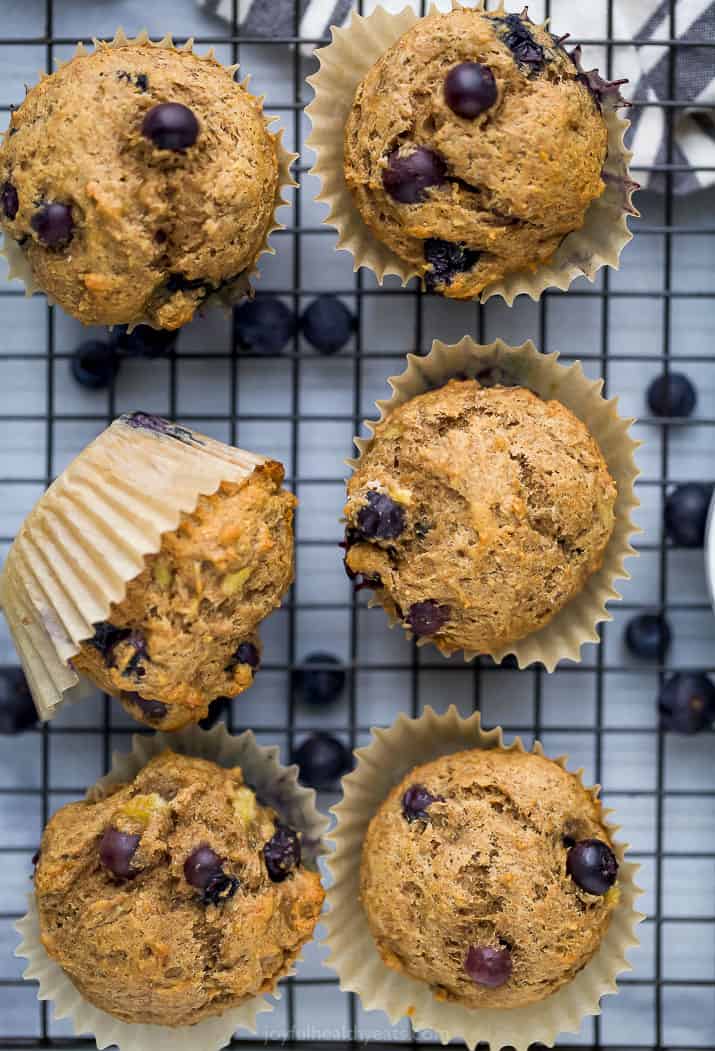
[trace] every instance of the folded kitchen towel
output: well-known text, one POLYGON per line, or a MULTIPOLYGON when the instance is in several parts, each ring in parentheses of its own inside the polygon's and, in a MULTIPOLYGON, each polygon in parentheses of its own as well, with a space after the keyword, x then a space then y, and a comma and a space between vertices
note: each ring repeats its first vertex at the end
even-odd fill
MULTIPOLYGON (((629 78, 627 96, 647 104, 630 109, 629 145, 634 151, 633 169, 640 184, 663 192, 668 182, 662 166, 672 165, 670 176, 675 193, 687 193, 715 183, 715 0, 631 0, 611 0, 611 38, 636 44, 612 48, 610 74, 614 79, 629 78), (671 5, 674 11, 674 34, 685 46, 660 43, 671 39, 671 5), (673 126, 673 143, 669 154, 669 120, 673 126), (677 102, 685 105, 658 105, 677 102)), ((305 53, 313 52, 314 41, 328 37, 330 25, 342 25, 355 5, 354 0, 196 0, 201 8, 231 23, 236 16, 241 35, 271 38, 295 36, 297 18, 298 35, 310 42, 301 47, 305 53)), ((609 0, 551 0, 551 24, 556 32, 564 31, 562 23, 574 26, 573 42, 602 39, 607 35, 609 0)), ((585 69, 597 65, 604 74, 609 57, 604 47, 586 45, 582 60, 585 69)), ((380 3, 389 10, 399 11, 409 2, 417 10, 425 9, 419 0, 363 0, 362 12, 367 15, 380 3)), ((543 17, 543 2, 529 4, 530 16, 537 21, 543 17)), ((521 0, 515 0, 514 9, 521 7, 521 0)))

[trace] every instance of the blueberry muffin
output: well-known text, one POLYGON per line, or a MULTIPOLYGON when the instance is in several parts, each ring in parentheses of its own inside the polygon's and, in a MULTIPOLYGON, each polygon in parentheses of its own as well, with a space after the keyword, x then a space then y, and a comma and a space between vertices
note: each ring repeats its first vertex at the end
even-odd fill
POLYGON ((279 193, 279 161, 276 137, 267 130, 261 103, 235 81, 232 72, 211 58, 139 41, 114 48, 100 42, 93 54, 77 56, 32 88, 15 111, 0 151, 0 220, 6 235, 20 245, 36 283, 69 313, 86 324, 114 325, 147 322, 156 328, 175 329, 188 322, 207 297, 216 293, 230 300, 232 291, 244 288, 270 228, 279 193))
POLYGON ((547 758, 521 752, 477 749, 443 757, 414 769, 390 793, 370 823, 362 852, 361 899, 377 947, 386 965, 427 984, 437 998, 473 1008, 513 1008, 540 1001, 570 981, 597 952, 618 900, 618 863, 602 819, 600 804, 584 789, 578 778, 547 758))
POLYGON ((344 132, 344 176, 363 220, 375 236, 424 277, 428 289, 453 298, 472 298, 511 272, 537 268, 549 260, 567 234, 582 227, 587 208, 606 188, 601 176, 607 149, 607 129, 596 94, 557 38, 522 15, 459 8, 447 14, 434 13, 418 21, 374 65, 359 84, 344 132))
POLYGON ((590 575, 600 568, 615 522, 616 487, 600 449, 584 424, 557 400, 546 401, 522 387, 488 386, 493 376, 482 380, 455 380, 397 406, 376 428, 374 439, 360 458, 348 486, 345 569, 360 585, 373 588, 378 602, 414 636, 434 642, 445 655, 459 650, 487 654, 497 652, 542 627, 583 588, 590 575))
POLYGON ((124 599, 112 606, 107 620, 94 624, 94 635, 82 642, 72 664, 103 690, 118 697, 131 716, 155 728, 174 730, 206 717, 210 702, 218 697, 236 695, 250 687, 259 666, 261 649, 257 633, 259 623, 279 604, 294 575, 292 520, 296 498, 282 487, 283 466, 268 460, 240 483, 226 482, 212 495, 201 496, 193 513, 183 513, 177 529, 162 536, 160 551, 146 557, 143 571, 128 583, 124 599))
POLYGON ((123 1021, 168 1026, 190 1025, 241 1004, 246 999, 272 990, 314 931, 324 896, 318 875, 302 865, 300 837, 244 785, 240 768, 226 770, 209 761, 166 752, 149 762, 135 779, 101 800, 71 803, 55 813, 45 829, 34 879, 43 946, 89 1002, 123 1021))

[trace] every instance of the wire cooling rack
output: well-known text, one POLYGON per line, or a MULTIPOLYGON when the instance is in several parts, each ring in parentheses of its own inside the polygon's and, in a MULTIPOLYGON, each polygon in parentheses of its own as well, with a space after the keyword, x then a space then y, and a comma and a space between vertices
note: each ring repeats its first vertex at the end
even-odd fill
MULTIPOLYGON (((615 807, 641 868, 647 922, 618 996, 605 998, 602 1015, 560 1041, 566 1046, 715 1049, 715 739, 708 732, 693 739, 661 734, 657 729, 656 696, 665 674, 683 668, 714 670, 715 621, 707 599, 701 552, 677 549, 664 540, 661 527, 663 495, 679 480, 712 481, 715 414, 715 193, 674 197, 673 127, 684 107, 672 91, 663 105, 669 133, 666 162, 654 166, 664 177, 666 194, 640 193, 636 239, 625 251, 621 272, 602 273, 594 286, 579 280, 568 294, 547 293, 537 305, 519 298, 514 307, 450 303, 390 280, 380 290, 370 274, 353 274, 349 256, 334 252, 335 233, 321 224, 325 209, 315 204, 303 107, 311 96, 304 79, 317 66, 300 45, 296 11, 294 36, 267 41, 238 36, 238 0, 231 25, 197 10, 192 0, 25 0, 0 3, 0 108, 6 114, 40 70, 71 54, 77 40, 147 27, 154 36, 197 37, 197 47, 215 46, 221 61, 240 61, 286 129, 287 144, 300 151, 299 186, 282 216, 288 228, 273 237, 277 254, 263 262, 258 295, 277 295, 298 312, 320 291, 338 293, 358 318, 353 343, 333 358, 320 357, 298 337, 280 357, 262 358, 239 352, 231 322, 216 311, 186 327, 167 360, 127 361, 109 392, 79 389, 69 376, 68 357, 87 332, 38 296, 28 301, 16 284, 0 281, 0 535, 4 554, 20 522, 52 477, 121 410, 155 411, 282 460, 301 502, 297 518, 297 581, 289 602, 265 624, 265 664, 251 692, 233 704, 230 726, 255 728, 261 741, 279 743, 284 757, 313 729, 328 730, 352 745, 366 742, 370 725, 390 723, 399 712, 455 703, 465 713, 481 707, 487 724, 500 723, 529 742, 538 735, 551 755, 568 753, 590 781, 604 782, 606 804, 615 807), (621 412, 640 416, 640 556, 599 646, 585 647, 582 664, 565 664, 550 676, 447 661, 430 647, 417 652, 349 587, 338 552, 345 458, 354 432, 409 351, 426 351, 434 337, 456 342, 466 331, 485 343, 498 335, 515 344, 531 336, 542 349, 581 359, 588 374, 605 376, 608 393, 621 395, 621 412), (332 651, 346 663, 349 684, 341 701, 324 714, 308 711, 291 695, 291 671, 313 650, 332 651), (676 637, 666 667, 638 664, 622 648, 623 623, 643 606, 666 611, 676 637), (698 413, 684 425, 648 418, 643 394, 650 379, 671 366, 688 373, 699 388, 698 413)), ((134 726, 117 705, 98 695, 64 710, 50 725, 15 738, 0 738, 0 1048, 92 1046, 36 1001, 35 987, 21 981, 22 962, 13 958, 16 918, 23 912, 33 855, 48 814, 76 797, 107 768, 113 747, 126 749, 134 726)), ((416 1039, 406 1021, 394 1027, 341 991, 315 943, 250 1043, 410 1043, 416 1039)), ((585 63, 611 72, 628 40, 614 40, 614 2, 604 3, 600 37, 587 42, 585 63)), ((577 30, 577 4, 533 3, 532 18, 551 14, 555 31, 577 30)), ((662 5, 669 29, 654 45, 669 56, 671 90, 679 47, 674 0, 662 5)), ((0 663, 16 662, 3 627, 0 663)), ((322 793, 325 808, 337 797, 322 793)))

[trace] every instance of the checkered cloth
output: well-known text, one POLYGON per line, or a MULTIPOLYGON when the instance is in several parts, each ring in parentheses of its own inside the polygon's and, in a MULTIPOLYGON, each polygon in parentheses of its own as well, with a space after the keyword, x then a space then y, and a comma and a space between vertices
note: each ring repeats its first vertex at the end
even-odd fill
MULTIPOLYGON (((666 45, 614 47, 612 77, 629 79, 628 95, 656 105, 636 106, 630 110, 629 147, 634 150, 633 167, 649 169, 669 163, 675 166, 671 182, 676 193, 687 193, 715 183, 715 171, 700 170, 715 167, 715 109, 707 107, 715 105, 715 46, 697 46, 697 42, 715 42, 715 2, 711 0, 675 0, 675 36, 692 43, 688 46, 672 48, 673 81, 671 85, 671 49, 666 45), (658 100, 683 100, 689 105, 670 109, 657 105, 658 100), (674 134, 672 153, 668 158, 668 113, 672 115, 674 134)), ((352 0, 238 0, 238 15, 241 33, 248 36, 279 37, 295 34, 296 2, 300 18, 298 35, 311 39, 326 37, 330 26, 343 24, 353 6, 352 0)), ((612 36, 619 40, 666 40, 671 38, 670 0, 612 0, 612 36)), ((607 22, 608 0, 576 0, 568 7, 568 19, 582 39, 603 39, 607 22)), ((197 0, 200 7, 220 18, 231 21, 234 0, 197 0)), ((663 191, 667 181, 662 171, 635 170, 635 175, 642 186, 663 191)), ((607 63, 604 49, 584 47, 583 63, 586 68, 598 64, 603 72, 607 63)), ((379 2, 389 10, 402 10, 407 0, 365 0, 362 11, 367 15, 379 2)), ((555 32, 563 31, 557 19, 551 21, 555 32)), ((532 6, 532 18, 538 18, 538 1, 532 6)), ((419 0, 409 0, 417 9, 419 0)), ((309 53, 314 47, 303 47, 309 53)))

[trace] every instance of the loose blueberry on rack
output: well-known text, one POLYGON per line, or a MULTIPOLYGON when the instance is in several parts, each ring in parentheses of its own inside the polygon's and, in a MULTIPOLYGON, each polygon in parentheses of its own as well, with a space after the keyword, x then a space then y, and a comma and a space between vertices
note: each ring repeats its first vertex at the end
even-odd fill
POLYGON ((428 291, 435 292, 440 285, 449 285, 457 274, 469 271, 479 262, 480 254, 479 250, 469 249, 464 243, 455 243, 435 238, 427 238, 424 243, 424 253, 425 261, 432 266, 425 275, 425 280, 428 291))
POLYGON ((234 311, 235 335, 241 348, 254 353, 266 355, 279 355, 296 332, 296 319, 294 313, 279 299, 257 297, 242 304, 234 311))
POLYGON ((275 833, 269 841, 263 847, 264 858, 269 877, 272 882, 282 882, 301 864, 301 846, 299 837, 294 830, 282 824, 277 824, 275 833))
POLYGON ((202 844, 193 851, 186 859, 184 865, 184 876, 188 884, 202 892, 202 903, 206 905, 210 904, 217 905, 233 896, 238 888, 239 882, 237 878, 226 874, 223 869, 223 860, 206 844, 202 844))
POLYGON ((676 372, 670 372, 657 377, 650 385, 647 392, 647 401, 650 409, 655 416, 680 418, 690 416, 695 408, 697 396, 694 386, 686 375, 676 372))
POLYGON ((618 870, 618 862, 611 848, 604 842, 595 838, 582 840, 575 843, 568 849, 566 871, 580 888, 593 895, 604 895, 616 881, 618 870))
POLYGON ((13 734, 20 733, 33 727, 37 722, 37 712, 24 674, 19 667, 6 666, 0 668, 0 734, 13 734))
POLYGON ((123 694, 125 700, 132 705, 138 708, 147 722, 160 722, 166 715, 168 711, 168 707, 165 703, 155 699, 148 699, 141 697, 137 692, 127 692, 123 694))
POLYGON ((171 351, 176 343, 179 334, 175 331, 154 329, 147 325, 137 325, 130 334, 127 325, 115 326, 111 334, 111 339, 116 350, 128 356, 152 358, 158 357, 171 351))
POLYGON ((341 776, 351 770, 353 765, 352 754, 345 744, 333 736, 323 733, 318 733, 305 739, 293 753, 292 760, 299 766, 300 778, 303 784, 314 788, 323 789, 334 787, 341 776))
POLYGON ((470 946, 464 964, 465 970, 475 983, 491 988, 496 988, 506 983, 511 976, 513 968, 511 954, 509 948, 505 946, 498 949, 487 946, 470 946))
POLYGON ((441 605, 431 598, 411 605, 407 615, 406 620, 414 634, 419 637, 435 635, 449 619, 451 614, 451 608, 447 605, 441 605))
POLYGON ((99 855, 101 863, 116 877, 131 879, 137 875, 137 871, 132 865, 132 860, 140 841, 140 835, 125 833, 110 825, 105 831, 99 845, 99 855))
POLYGON ((36 233, 40 242, 47 247, 61 247, 67 244, 72 240, 74 229, 72 210, 69 205, 58 202, 49 202, 42 205, 38 211, 31 217, 31 227, 36 233))
POLYGON ((407 788, 402 797, 402 812, 405 819, 410 823, 417 820, 428 821, 429 817, 428 809, 432 803, 444 801, 443 797, 432 795, 423 784, 413 784, 407 788))
POLYGON ((0 191, 0 203, 5 217, 10 220, 14 220, 19 209, 19 199, 17 191, 14 185, 7 180, 3 185, 0 191))
POLYGON ((702 547, 704 543, 708 511, 712 495, 712 487, 694 482, 678 486, 666 497, 664 518, 666 531, 671 540, 677 545, 690 548, 702 547))
POLYGON ((79 384, 90 389, 102 389, 109 386, 119 371, 119 360, 113 346, 109 343, 98 340, 89 340, 79 345, 74 352, 70 362, 70 370, 73 377, 79 384))
POLYGON ((304 657, 303 666, 294 670, 292 677, 293 690, 297 700, 312 705, 327 705, 336 701, 344 689, 346 681, 346 673, 341 661, 332 654, 317 652, 304 657))
POLYGON ((715 720, 715 686, 710 678, 702 673, 676 673, 663 684, 659 699, 659 708, 662 728, 684 734, 695 734, 709 727, 715 720))
POLYGON ((180 103, 167 102, 155 105, 146 114, 143 120, 141 130, 144 137, 150 139, 157 148, 165 150, 178 151, 191 147, 197 140, 199 133, 199 123, 192 110, 180 103))
POLYGON ((385 191, 398 203, 413 204, 423 201, 427 190, 432 187, 442 185, 447 179, 447 167, 443 158, 437 153, 425 147, 417 147, 412 153, 401 155, 398 149, 393 151, 387 157, 387 166, 383 169, 382 178, 385 191))
POLYGON ((384 540, 395 539, 400 536, 405 527, 405 509, 386 494, 375 490, 369 490, 366 497, 367 503, 360 508, 356 517, 357 531, 362 538, 368 540, 384 540))
POLYGON ((327 355, 335 353, 345 346, 351 337, 355 328, 355 317, 341 300, 331 295, 323 295, 315 299, 307 306, 300 319, 301 330, 306 340, 319 352, 327 355))
POLYGON ((634 656, 647 660, 657 660, 666 653, 671 641, 671 631, 668 623, 662 614, 652 613, 642 613, 633 617, 628 623, 624 634, 624 638, 627 648, 634 656))
POLYGON ((475 62, 463 62, 451 69, 445 79, 444 88, 445 100, 450 109, 457 115, 466 119, 473 119, 494 105, 497 97, 497 89, 494 75, 488 66, 475 62))

